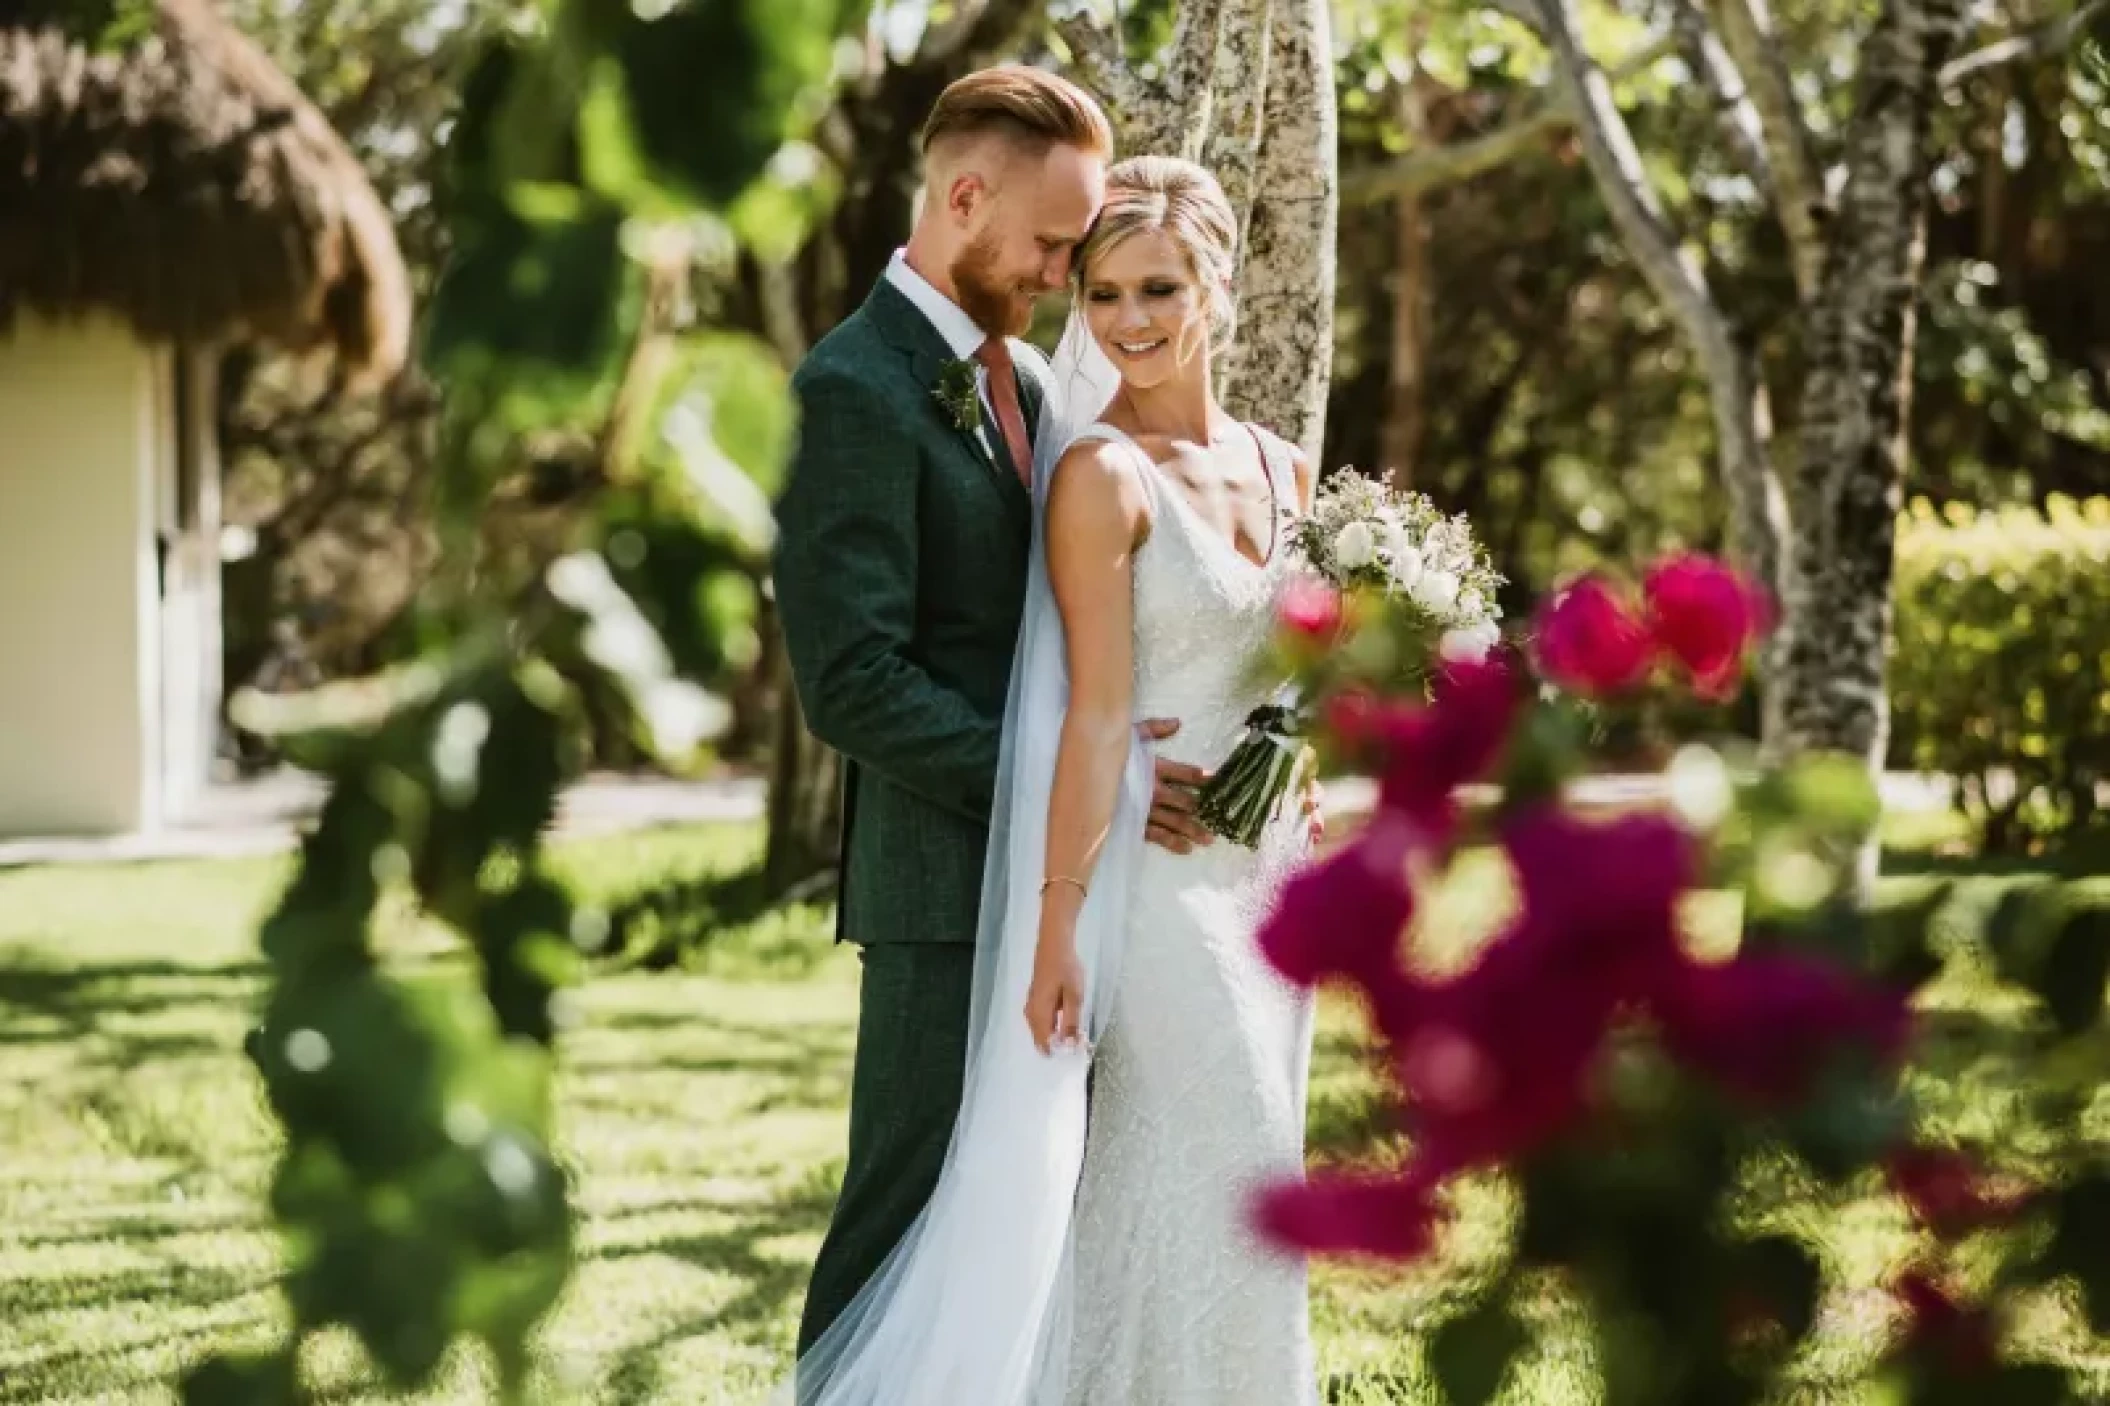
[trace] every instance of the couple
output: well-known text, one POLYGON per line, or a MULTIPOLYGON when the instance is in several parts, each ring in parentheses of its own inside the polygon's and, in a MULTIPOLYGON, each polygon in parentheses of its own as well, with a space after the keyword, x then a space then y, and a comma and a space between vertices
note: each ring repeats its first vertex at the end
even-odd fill
POLYGON ((1210 393, 1211 354, 1228 329, 1238 226, 1217 182, 1193 164, 1147 156, 1112 165, 1108 119, 1082 90, 1048 73, 1014 65, 968 76, 944 92, 925 129, 926 184, 913 235, 861 309, 815 348, 794 381, 804 411, 801 444, 782 500, 776 590, 798 692, 811 727, 847 759, 841 935, 862 947, 863 975, 846 1180, 808 1292, 794 1393, 802 1406, 1288 1406, 1317 1399, 1303 1265, 1258 1243, 1246 1222, 1252 1190, 1301 1171, 1312 1004, 1262 965, 1253 936, 1273 893, 1316 835, 1315 803, 1281 817, 1255 850, 1206 836, 1192 816, 1194 785, 1230 751, 1274 685, 1252 674, 1287 576, 1286 528, 1310 503, 1314 474, 1296 448, 1223 412, 1210 393), (1038 297, 1070 284, 1076 309, 1053 365, 1021 340, 1038 297))

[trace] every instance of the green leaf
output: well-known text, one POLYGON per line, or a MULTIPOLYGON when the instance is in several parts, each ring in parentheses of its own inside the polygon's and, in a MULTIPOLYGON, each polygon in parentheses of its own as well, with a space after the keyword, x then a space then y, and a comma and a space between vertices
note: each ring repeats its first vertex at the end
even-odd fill
MULTIPOLYGON (((664 6, 635 5, 623 0, 586 0, 592 31, 619 67, 622 96, 629 115, 628 137, 640 158, 666 186, 711 208, 725 208, 745 191, 802 121, 818 115, 813 103, 829 73, 835 37, 864 6, 839 0, 680 0, 664 6)), ((606 163, 627 172, 627 159, 606 163)))
POLYGON ((1512 1363, 1529 1341, 1529 1335, 1504 1302, 1487 1302, 1437 1328, 1428 1348, 1430 1364, 1451 1406, 1478 1406, 1493 1399, 1512 1363))
POLYGON ((1881 800, 1868 766, 1857 759, 1828 754, 1800 758, 1790 765, 1785 777, 1795 814, 1828 834, 1855 836, 1865 833, 1881 818, 1881 800))
POLYGON ((489 205, 461 229, 457 248, 430 301, 421 354, 426 368, 469 401, 464 412, 497 419, 513 431, 584 420, 597 393, 607 394, 641 314, 640 279, 622 247, 623 212, 611 205, 564 206, 529 218, 510 205, 489 205))

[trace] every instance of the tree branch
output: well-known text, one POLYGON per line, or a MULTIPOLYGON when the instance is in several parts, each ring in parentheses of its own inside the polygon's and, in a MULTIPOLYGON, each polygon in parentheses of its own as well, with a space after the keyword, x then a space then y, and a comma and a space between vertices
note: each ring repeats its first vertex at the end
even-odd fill
MULTIPOLYGON (((1369 203, 1411 193, 1422 193, 1472 179, 1509 164, 1575 124, 1576 111, 1564 92, 1558 91, 1541 105, 1496 130, 1459 142, 1418 150, 1389 165, 1369 167, 1343 177, 1342 199, 1352 203, 1369 203)), ((1611 80, 1616 83, 1637 76, 1677 49, 1670 39, 1662 39, 1625 58, 1612 71, 1611 80)))
POLYGON ((1772 175, 1775 205, 1790 251, 1799 296, 1806 306, 1817 296, 1825 262, 1824 224, 1829 210, 1824 184, 1811 148, 1809 130, 1792 87, 1790 73, 1765 0, 1714 0, 1718 33, 1755 111, 1772 175))
POLYGON ((1741 165, 1768 197, 1777 199, 1777 185, 1765 142, 1763 125, 1743 77, 1710 24, 1699 0, 1673 0, 1671 11, 1673 28, 1684 60, 1710 92, 1722 128, 1741 165))
POLYGON ((1142 93, 1140 84, 1127 65, 1119 36, 1097 24, 1083 11, 1053 23, 1055 34, 1063 41, 1086 86, 1095 91, 1118 117, 1133 110, 1142 93))
POLYGON ((1770 429, 1754 360, 1715 300, 1698 261, 1682 251, 1650 183, 1631 132, 1615 102, 1608 77, 1584 49, 1573 0, 1535 0, 1539 31, 1551 50, 1563 97, 1574 111, 1585 154, 1617 231, 1643 277, 1681 326, 1708 381, 1725 487, 1730 497, 1739 551, 1748 567, 1765 582, 1775 582, 1786 522, 1785 504, 1767 452, 1770 429))
POLYGON ((1983 71, 2012 63, 2025 62, 2062 53, 2075 42, 2110 0, 2090 0, 2065 17, 2046 22, 1957 58, 1944 66, 1937 76, 1937 87, 1950 88, 1983 71))

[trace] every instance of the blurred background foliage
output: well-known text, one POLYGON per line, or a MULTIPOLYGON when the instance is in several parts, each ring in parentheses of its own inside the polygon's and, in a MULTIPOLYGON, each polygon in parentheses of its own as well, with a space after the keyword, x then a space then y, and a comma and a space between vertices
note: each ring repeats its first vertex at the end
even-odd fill
MULTIPOLYGON (((1509 579, 1516 613, 1568 571, 1677 546, 1720 547, 1724 517, 1703 379, 1613 234, 1572 137, 1557 121, 1500 165, 1402 194, 1386 172, 1497 135, 1537 110, 1548 62, 1536 40, 1492 6, 1336 0, 1335 33, 1342 112, 1341 301, 1326 463, 1385 468, 1477 520, 1509 579)), ((2072 59, 2000 65, 1957 84, 1944 104, 1918 353, 1909 496, 1991 510, 2110 493, 2110 285, 2090 273, 2110 262, 2110 68, 2089 38, 2072 59)), ((359 674, 409 654, 412 590, 434 564, 436 398, 417 372, 370 398, 298 381, 282 362, 245 352, 230 365, 221 407, 229 478, 228 682, 277 689, 359 674)), ((914 131, 940 86, 958 73, 1006 54, 1047 55, 1046 12, 1077 7, 996 0, 963 32, 946 4, 897 0, 877 6, 809 140, 783 151, 731 222, 741 238, 698 251, 683 292, 705 319, 751 333, 786 367, 860 299, 908 228, 914 131)), ((473 54, 535 12, 528 0, 226 1, 350 139, 397 215, 403 244, 426 294, 449 247, 439 153, 473 54)), ((1658 185, 1740 324, 1756 328, 1774 387, 1795 387, 1791 272, 1774 222, 1725 149, 1704 87, 1681 67, 1661 0, 1587 9, 1591 48, 1612 74, 1658 185)), ((730 630, 699 633, 735 709, 723 760, 753 768, 802 745, 786 695, 759 561, 728 537, 715 546, 750 584, 697 607, 730 630)), ((558 432, 531 443, 533 464, 487 503, 481 526, 487 544, 559 532, 594 488, 588 445, 558 432)), ((1865 7, 1850 0, 1788 0, 1776 12, 1805 102, 1844 102, 1865 7)), ((1170 0, 1130 0, 1118 8, 1132 63, 1146 64, 1170 30, 1170 0)), ((644 760, 632 741, 589 709, 594 763, 627 768, 644 760)), ((236 730, 229 752, 249 766, 276 761, 270 748, 236 730)), ((2017 33, 2065 11, 2030 0, 2008 16, 2017 33)), ((1776 400, 1777 443, 1790 445, 1798 407, 1776 400)), ((1845 115, 1817 107, 1810 115, 1821 147, 1845 115)), ((1668 716, 1640 746, 1667 741, 1685 724, 1668 716)), ((1919 764, 1902 734, 1892 762, 1919 764)), ((740 463, 770 462, 760 443, 740 463)))

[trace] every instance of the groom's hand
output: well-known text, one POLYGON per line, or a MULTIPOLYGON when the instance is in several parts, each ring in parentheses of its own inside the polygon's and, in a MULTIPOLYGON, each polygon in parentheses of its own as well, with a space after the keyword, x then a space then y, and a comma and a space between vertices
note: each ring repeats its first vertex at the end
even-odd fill
MULTIPOLYGON (((1208 774, 1199 768, 1160 757, 1156 761, 1156 787, 1146 835, 1148 841, 1177 854, 1191 854, 1194 849, 1212 844, 1215 836, 1203 826, 1196 814, 1199 789, 1208 781, 1208 774)), ((1138 731, 1148 740, 1159 741, 1172 737, 1181 727, 1176 719, 1150 719, 1140 724, 1138 731)))

